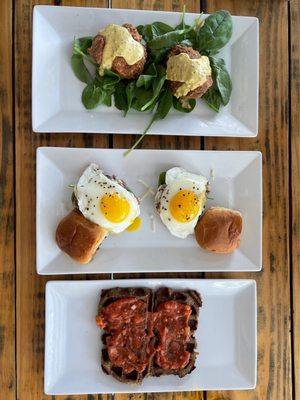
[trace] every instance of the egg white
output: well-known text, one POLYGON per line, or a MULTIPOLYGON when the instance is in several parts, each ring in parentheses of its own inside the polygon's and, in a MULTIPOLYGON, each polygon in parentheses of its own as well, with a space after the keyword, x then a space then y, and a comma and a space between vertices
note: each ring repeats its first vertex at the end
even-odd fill
POLYGON ((116 180, 106 176, 97 164, 90 164, 83 173, 74 189, 74 193, 76 197, 79 209, 86 218, 113 233, 120 233, 126 229, 140 213, 140 209, 138 201, 136 197, 116 180), (102 196, 112 194, 117 194, 127 200, 130 206, 130 210, 128 216, 121 222, 117 223, 107 220, 99 207, 102 196))
POLYGON ((189 234, 193 234, 199 217, 202 213, 204 208, 205 202, 199 204, 200 206, 197 215, 191 220, 187 222, 179 222, 173 217, 169 207, 170 201, 174 195, 176 195, 180 190, 187 190, 193 192, 198 198, 203 196, 207 189, 208 180, 203 176, 190 173, 182 168, 178 167, 174 167, 166 172, 165 183, 159 187, 155 198, 156 209, 163 223, 167 227, 171 234, 179 238, 186 238, 189 234))

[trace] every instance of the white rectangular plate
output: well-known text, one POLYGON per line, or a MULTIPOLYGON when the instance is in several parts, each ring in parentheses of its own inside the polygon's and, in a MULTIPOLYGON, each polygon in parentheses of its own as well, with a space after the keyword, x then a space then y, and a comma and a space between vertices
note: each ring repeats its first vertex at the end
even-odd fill
MULTIPOLYGON (((74 132, 135 133, 142 132, 150 119, 150 115, 146 113, 130 112, 126 118, 114 107, 109 108, 103 106, 88 112, 81 103, 81 95, 84 85, 73 74, 70 62, 74 37, 93 36, 104 26, 110 23, 122 24, 128 22, 136 25, 160 21, 176 26, 180 20, 182 13, 91 8, 43 6, 34 6, 33 29, 32 94, 32 118, 33 130, 37 132, 74 132)), ((166 119, 155 123, 149 131, 153 134, 167 134, 213 136, 235 136, 252 137, 257 135, 258 127, 258 18, 235 16, 233 20, 233 35, 230 41, 218 55, 225 60, 232 79, 233 89, 230 103, 217 114, 200 101, 193 113, 185 114, 173 110, 166 119)), ((186 23, 192 23, 198 14, 186 13, 186 23)))
POLYGON ((136 150, 127 157, 123 156, 124 150, 106 149, 86 149, 42 147, 37 150, 37 200, 36 209, 37 273, 43 274, 110 273, 114 272, 187 271, 255 271, 261 269, 262 259, 262 181, 261 152, 219 151, 138 150, 136 150), (142 227, 134 233, 124 232, 118 235, 110 235, 103 243, 92 261, 86 265, 80 265, 60 251, 55 241, 55 233, 58 223, 73 207, 71 200, 72 190, 67 186, 76 183, 86 167, 93 162, 98 163, 105 173, 114 174, 123 179, 136 195, 141 196, 147 189, 137 181, 142 180, 156 189, 159 173, 175 166, 180 166, 194 173, 199 173, 207 177, 210 181, 212 200, 208 200, 207 207, 217 205, 239 210, 243 216, 243 229, 240 248, 233 253, 225 255, 208 253, 199 247, 193 235, 183 240, 172 236, 155 213, 153 196, 149 195, 141 204, 142 227), (154 214, 156 231, 152 232, 150 219, 154 214), (210 179, 210 171, 214 170, 215 180, 210 179))
POLYGON ((46 326, 45 349, 45 394, 67 394, 135 392, 156 392, 206 390, 226 390, 253 389, 256 384, 257 332, 256 323, 256 285, 254 280, 192 280, 149 279, 145 280, 75 281, 58 281, 48 282, 46 289, 46 326), (201 294, 203 305, 200 311, 198 328, 196 334, 198 356, 195 371, 183 378, 172 376, 165 376, 158 378, 146 378, 140 386, 123 384, 102 372, 100 362, 101 346, 101 332, 94 322, 101 289, 116 287, 142 286, 152 288, 166 286, 176 289, 195 289, 201 294))

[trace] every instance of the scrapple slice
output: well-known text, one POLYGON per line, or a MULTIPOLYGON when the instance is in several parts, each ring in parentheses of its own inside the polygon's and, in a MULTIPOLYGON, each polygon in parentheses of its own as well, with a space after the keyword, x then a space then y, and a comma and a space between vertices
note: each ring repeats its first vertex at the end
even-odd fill
MULTIPOLYGON (((118 287, 106 290, 102 290, 98 310, 98 315, 96 318, 97 323, 105 332, 102 336, 102 340, 103 344, 101 365, 104 372, 112 376, 116 379, 124 383, 139 384, 145 376, 149 375, 152 355, 154 347, 154 338, 148 337, 147 334, 148 318, 149 314, 152 310, 152 291, 147 288, 122 288, 118 287), (110 304, 114 303, 111 307, 116 311, 116 305, 120 304, 119 300, 136 298, 141 308, 144 320, 138 323, 125 321, 123 325, 124 318, 124 314, 120 313, 121 318, 120 327, 118 327, 118 321, 114 324, 112 329, 103 327, 103 317, 101 320, 101 315, 110 304), (119 343, 119 340, 125 340, 127 348, 124 351, 125 356, 129 351, 132 358, 136 356, 139 361, 140 367, 140 371, 133 367, 131 371, 125 369, 129 366, 123 367, 115 365, 111 360, 115 354, 114 346, 109 345, 119 343), (137 335, 145 330, 146 334, 146 339, 141 346, 137 346, 131 345, 131 340, 136 340, 137 335), (128 337, 124 338, 122 336, 125 328, 130 330, 128 337), (143 365, 144 363, 146 366, 142 371, 143 365)), ((116 346, 116 358, 118 362, 119 349, 116 346)), ((107 318, 111 318, 108 314, 107 318)))
MULTIPOLYGON (((156 291, 154 295, 153 310, 154 314, 162 305, 173 301, 181 303, 183 307, 186 306, 190 306, 190 314, 188 318, 188 325, 190 332, 189 331, 188 339, 185 345, 185 352, 189 353, 189 360, 185 366, 178 368, 164 368, 160 365, 158 365, 158 353, 153 357, 151 369, 151 376, 174 375, 178 375, 179 377, 183 377, 192 372, 195 368, 195 363, 197 354, 195 350, 196 348, 196 343, 195 334, 198 324, 199 309, 202 305, 201 297, 198 292, 191 290, 175 291, 166 287, 162 287, 156 291)), ((154 329, 156 341, 155 346, 157 350, 163 345, 160 342, 159 332, 155 332, 155 327, 154 329)), ((175 348, 179 346, 176 342, 170 345, 175 348)))

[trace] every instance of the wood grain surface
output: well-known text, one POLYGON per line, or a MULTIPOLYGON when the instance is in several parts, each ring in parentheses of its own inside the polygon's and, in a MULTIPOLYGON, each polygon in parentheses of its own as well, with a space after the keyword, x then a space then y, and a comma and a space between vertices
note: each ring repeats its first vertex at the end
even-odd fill
MULTIPOLYGON (((218 393, 207 393, 207 400, 223 398, 227 400, 278 399, 292 399, 291 359, 291 328, 289 248, 289 136, 289 98, 288 73, 289 69, 288 50, 288 3, 284 1, 255 1, 247 2, 223 0, 207 1, 206 11, 211 12, 221 8, 228 9, 233 15, 249 15, 258 16, 260 23, 260 75, 259 136, 253 139, 229 139, 205 138, 205 149, 260 150, 263 156, 263 272, 253 274, 224 274, 225 277, 256 278, 258 293, 258 384, 254 391, 218 393), (271 68, 277 63, 280 58, 280 68, 271 68)), ((217 276, 212 274, 204 274, 209 278, 217 276)))
POLYGON ((0 394, 0 398, 4 398, 8 400, 15 399, 16 389, 15 362, 15 271, 14 252, 15 248, 14 241, 14 160, 13 115, 13 82, 11 70, 12 66, 13 52, 12 44, 13 40, 12 31, 12 1, 0 2, 0 23, 1 31, 0 52, 1 56, 0 67, 0 119, 1 123, 0 130, 0 394))
POLYGON ((292 263, 292 282, 293 328, 293 336, 294 374, 293 372, 294 383, 295 399, 300 400, 300 289, 300 194, 300 118, 299 114, 300 108, 300 4, 299 0, 292 0, 290 3, 290 97, 291 104, 290 109, 290 143, 291 147, 290 178, 290 194, 292 198, 292 209, 290 215, 290 220, 292 263))
MULTIPOLYGON (((263 262, 264 268, 262 272, 253 274, 205 274, 207 278, 215 277, 252 278, 257 281, 258 291, 258 386, 252 391, 174 393, 166 394, 158 393, 100 396, 95 395, 75 396, 51 396, 52 400, 98 399, 113 400, 205 400, 300 400, 300 271, 299 264, 300 254, 299 209, 300 187, 300 153, 299 85, 300 29, 299 0, 286 1, 282 0, 188 0, 145 0, 61 0, 40 1, 36 0, 5 0, 0 3, 1 48, 0 77, 1 149, 0 227, 0 399, 39 400, 51 398, 43 394, 44 332, 44 292, 46 283, 50 278, 36 275, 35 258, 35 155, 37 146, 106 147, 129 148, 135 140, 135 135, 72 134, 37 134, 32 132, 31 121, 31 71, 32 9, 35 4, 43 4, 169 10, 180 11, 185 3, 188 11, 195 12, 203 11, 212 12, 218 9, 228 9, 232 14, 257 16, 260 21, 260 105, 259 136, 253 139, 183 137, 179 136, 147 136, 140 147, 163 149, 206 149, 261 150, 263 155, 264 201, 263 262)), ((109 279, 109 275, 84 276, 52 277, 50 279, 109 279)), ((200 277, 204 274, 170 274, 164 276, 200 277)))

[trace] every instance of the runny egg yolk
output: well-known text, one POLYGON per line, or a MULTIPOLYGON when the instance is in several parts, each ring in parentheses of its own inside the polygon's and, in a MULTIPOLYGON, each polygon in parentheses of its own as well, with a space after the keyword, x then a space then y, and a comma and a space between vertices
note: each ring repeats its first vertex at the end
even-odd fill
POLYGON ((125 220, 129 214, 130 210, 130 205, 126 198, 124 198, 115 193, 113 194, 105 195, 101 198, 100 205, 100 209, 105 218, 111 222, 115 223, 119 223, 125 220))
POLYGON ((194 219, 197 215, 199 211, 199 203, 197 197, 194 192, 187 190, 180 190, 171 198, 170 203, 170 211, 174 219, 180 222, 185 223, 190 221, 194 219))
POLYGON ((142 220, 141 219, 140 217, 136 217, 131 224, 131 225, 128 226, 126 230, 129 232, 133 232, 139 229, 141 225, 142 220))

